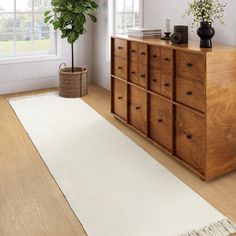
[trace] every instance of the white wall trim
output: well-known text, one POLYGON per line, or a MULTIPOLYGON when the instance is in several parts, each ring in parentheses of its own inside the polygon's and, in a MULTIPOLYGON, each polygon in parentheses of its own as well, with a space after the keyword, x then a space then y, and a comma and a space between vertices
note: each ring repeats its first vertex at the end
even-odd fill
POLYGON ((6 94, 20 92, 30 91, 34 90, 45 89, 54 87, 58 87, 58 76, 48 76, 43 78, 31 79, 21 80, 17 81, 3 82, 0 83, 0 94, 6 94))

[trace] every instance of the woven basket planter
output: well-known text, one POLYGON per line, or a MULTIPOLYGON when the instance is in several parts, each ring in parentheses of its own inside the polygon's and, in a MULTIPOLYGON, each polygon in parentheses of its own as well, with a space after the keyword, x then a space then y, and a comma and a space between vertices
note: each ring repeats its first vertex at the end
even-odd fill
POLYGON ((60 68, 59 73, 59 92, 60 96, 68 98, 74 98, 81 97, 87 95, 88 91, 87 89, 88 77, 88 69, 84 67, 76 67, 75 66, 73 74, 71 68, 63 68, 62 70, 61 66, 66 64, 62 64, 59 68, 60 68))

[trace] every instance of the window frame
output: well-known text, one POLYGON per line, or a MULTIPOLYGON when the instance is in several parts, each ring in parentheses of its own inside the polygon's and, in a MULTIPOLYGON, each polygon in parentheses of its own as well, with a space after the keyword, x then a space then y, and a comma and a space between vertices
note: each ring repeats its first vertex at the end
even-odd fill
POLYGON ((60 44, 60 39, 58 33, 54 30, 52 26, 50 25, 49 31, 41 32, 44 33, 49 33, 50 37, 50 46, 49 50, 35 50, 33 49, 34 43, 34 38, 35 30, 34 26, 35 20, 35 16, 40 15, 44 13, 44 11, 39 11, 35 10, 34 5, 34 0, 32 0, 32 9, 29 11, 17 11, 16 6, 16 1, 18 0, 14 0, 14 9, 11 11, 4 11, 0 12, 0 15, 13 15, 14 21, 13 32, 7 33, 9 32, 1 32, 0 35, 12 35, 13 37, 13 51, 8 53, 0 53, 0 64, 16 63, 20 62, 35 61, 48 60, 59 59, 61 56, 61 51, 57 49, 59 49, 58 44, 60 44), (16 36, 18 34, 24 34, 24 32, 17 32, 16 25, 16 16, 21 14, 27 14, 32 15, 32 32, 29 33, 33 35, 32 42, 32 50, 28 51, 16 51, 16 41, 17 43, 16 36))
MULTIPOLYGON (((144 7, 144 0, 139 0, 139 27, 141 27, 141 29, 144 25, 144 11, 143 13, 144 7)), ((121 1, 119 0, 114 0, 113 5, 113 33, 116 34, 117 34, 116 29, 116 20, 117 16, 116 5, 116 1, 121 1)), ((122 14, 126 14, 126 12, 124 8, 124 12, 119 12, 122 14)), ((126 30, 125 32, 121 33, 118 34, 127 34, 126 30)), ((124 5, 126 0, 121 0, 124 1, 124 5)), ((133 2, 136 0, 132 0, 133 2)))

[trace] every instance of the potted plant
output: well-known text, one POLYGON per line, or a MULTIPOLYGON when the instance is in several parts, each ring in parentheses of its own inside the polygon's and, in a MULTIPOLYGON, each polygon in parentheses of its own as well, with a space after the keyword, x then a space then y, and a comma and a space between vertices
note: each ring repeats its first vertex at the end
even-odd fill
POLYGON ((61 31, 61 38, 67 38, 68 43, 71 44, 71 58, 72 64, 71 68, 64 68, 59 70, 60 78, 60 83, 59 92, 61 96, 68 97, 79 97, 86 94, 87 88, 87 83, 82 83, 85 79, 87 82, 87 72, 88 72, 86 68, 78 67, 74 67, 74 44, 80 36, 86 33, 86 26, 87 18, 91 18, 92 22, 97 22, 97 18, 92 14, 98 10, 98 4, 91 0, 51 0, 52 10, 44 12, 45 17, 44 21, 47 23, 52 24, 54 29, 61 31))
POLYGON ((212 43, 211 39, 215 36, 215 31, 211 24, 216 20, 219 20, 221 24, 224 24, 223 18, 224 14, 224 9, 226 5, 227 4, 223 4, 218 0, 194 0, 188 5, 188 9, 185 14, 185 15, 189 15, 188 16, 192 14, 194 18, 193 20, 192 27, 199 26, 200 23, 200 26, 197 31, 197 33, 201 40, 200 41, 200 47, 205 48, 210 48, 212 47, 212 43))

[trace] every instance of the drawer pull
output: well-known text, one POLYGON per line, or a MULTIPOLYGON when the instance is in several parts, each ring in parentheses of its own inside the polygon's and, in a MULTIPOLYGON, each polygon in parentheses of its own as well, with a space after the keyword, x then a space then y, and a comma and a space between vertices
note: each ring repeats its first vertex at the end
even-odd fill
POLYGON ((170 61, 170 59, 168 58, 164 58, 165 61, 170 61))
POLYGON ((141 78, 145 78, 145 75, 141 75, 141 78))
POLYGON ((157 58, 157 55, 153 55, 153 58, 157 58))
POLYGON ((136 72, 134 71, 132 71, 131 74, 136 74, 136 72))
POLYGON ((118 69, 122 69, 124 67, 120 66, 119 65, 118 69))
POLYGON ((153 82, 157 82, 157 79, 152 79, 153 82))
POLYGON ((194 94, 190 91, 188 91, 185 93, 189 96, 192 96, 194 94))
POLYGON ((145 52, 141 52, 140 54, 145 56, 147 54, 145 52))
POLYGON ((158 119, 158 122, 161 123, 163 122, 163 119, 158 119))
POLYGON ((140 110, 140 106, 136 106, 135 108, 136 110, 140 110))
POLYGON ((120 96, 119 95, 118 100, 120 100, 124 97, 120 96))
POLYGON ((194 65, 191 63, 187 63, 188 68, 189 67, 192 67, 194 65))
POLYGON ((187 134, 186 137, 187 139, 191 140, 192 139, 192 135, 191 134, 187 134))
POLYGON ((118 49, 121 50, 124 48, 120 46, 119 45, 118 49))
POLYGON ((171 85, 169 83, 165 83, 164 85, 165 87, 169 87, 171 85))
POLYGON ((132 53, 136 53, 136 50, 132 49, 134 50, 131 50, 132 53))

